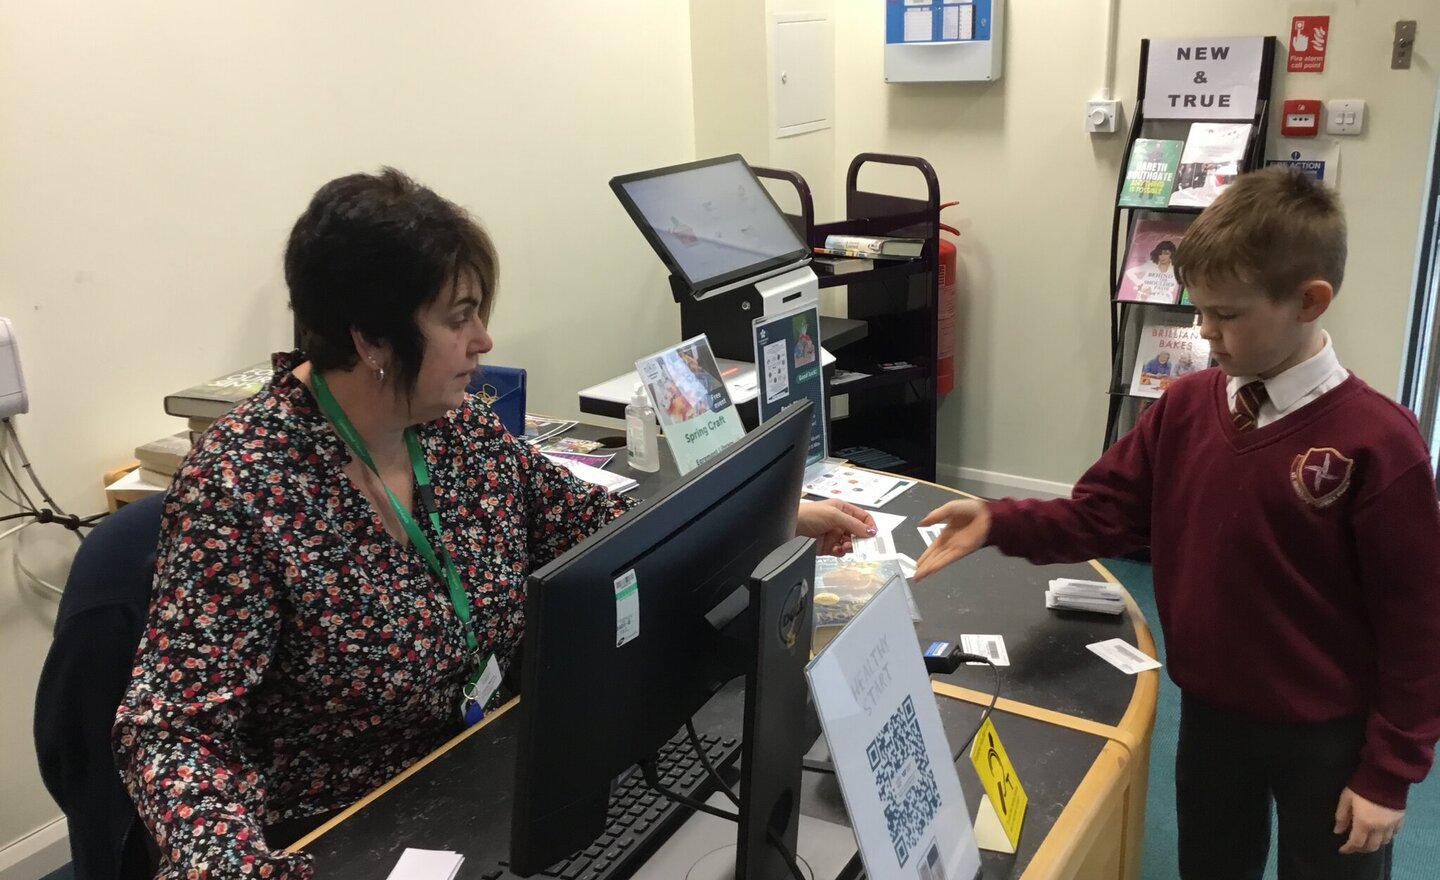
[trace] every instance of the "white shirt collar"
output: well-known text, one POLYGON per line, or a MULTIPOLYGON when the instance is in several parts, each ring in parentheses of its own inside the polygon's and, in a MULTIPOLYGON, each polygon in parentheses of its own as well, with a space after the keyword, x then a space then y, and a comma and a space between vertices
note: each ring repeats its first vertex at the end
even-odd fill
MULTIPOLYGON (((1322 330, 1324 345, 1317 354, 1277 375, 1263 381, 1269 401, 1279 413, 1284 413, 1317 388, 1341 367, 1328 333, 1322 330)), ((1253 376, 1233 377, 1230 381, 1231 392, 1258 378, 1253 376)))

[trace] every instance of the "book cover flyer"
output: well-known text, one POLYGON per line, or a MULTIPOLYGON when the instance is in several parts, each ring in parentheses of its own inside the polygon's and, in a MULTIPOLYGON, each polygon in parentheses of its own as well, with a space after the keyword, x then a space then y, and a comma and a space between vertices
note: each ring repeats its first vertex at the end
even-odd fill
POLYGON ((1140 138, 1135 141, 1126 171, 1119 204, 1128 207, 1163 207, 1169 204, 1176 180, 1176 174, 1184 142, 1173 140, 1140 138))
POLYGON ((702 335, 636 361, 636 368, 655 408, 658 420, 682 475, 711 460, 744 436, 744 430, 738 413, 732 403, 706 337, 702 335))
POLYGON ((1210 347, 1208 342, 1201 338, 1195 315, 1190 313, 1155 310, 1144 322, 1138 345, 1130 390, 1130 394, 1145 397, 1158 398, 1171 383, 1182 376, 1208 368, 1210 359, 1210 347))
POLYGON ((1179 301, 1181 292, 1174 270, 1174 259, 1190 222, 1189 218, 1167 218, 1145 212, 1138 217, 1132 229, 1120 282, 1116 295, 1116 300, 1148 303, 1175 304, 1179 301))
POLYGON ((755 357, 759 382, 758 405, 760 423, 764 423, 777 416, 788 406, 807 399, 813 403, 810 444, 807 453, 807 465, 814 465, 825 459, 827 447, 827 425, 824 390, 821 369, 818 306, 809 307, 755 320, 753 326, 755 357))
POLYGON ((1170 206, 1206 207, 1240 174, 1252 126, 1248 123, 1198 123, 1192 123, 1176 175, 1175 188, 1169 200, 1170 206))

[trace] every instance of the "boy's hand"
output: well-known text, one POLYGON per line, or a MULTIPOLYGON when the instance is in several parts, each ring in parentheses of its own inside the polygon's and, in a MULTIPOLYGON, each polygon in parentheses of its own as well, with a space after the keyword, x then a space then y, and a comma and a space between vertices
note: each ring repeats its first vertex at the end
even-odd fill
POLYGON ((1355 793, 1347 787, 1343 790, 1337 809, 1334 833, 1340 834, 1349 829, 1349 839, 1339 848, 1342 854, 1364 853, 1373 852, 1391 841, 1403 825, 1404 811, 1387 808, 1369 801, 1355 793))
POLYGON ((820 502, 805 502, 800 504, 796 530, 797 535, 815 538, 817 555, 843 556, 852 550, 852 538, 858 536, 874 537, 878 531, 875 522, 869 511, 837 499, 828 499, 820 502))
POLYGON ((950 502, 932 511, 921 522, 922 527, 944 522, 947 526, 921 556, 917 562, 914 580, 918 581, 983 546, 988 536, 991 518, 986 504, 982 501, 966 499, 950 502))

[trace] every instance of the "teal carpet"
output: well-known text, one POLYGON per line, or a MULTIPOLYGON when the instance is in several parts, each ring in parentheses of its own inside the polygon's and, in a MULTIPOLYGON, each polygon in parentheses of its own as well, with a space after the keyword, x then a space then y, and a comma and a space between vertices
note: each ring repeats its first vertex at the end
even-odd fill
MULTIPOLYGON (((1162 675, 1152 744, 1142 876, 1143 880, 1173 880, 1177 877, 1175 797, 1173 772, 1178 729, 1180 698, 1179 691, 1168 676, 1162 675)), ((1440 773, 1432 772, 1425 781, 1411 790, 1404 827, 1395 846, 1392 880, 1432 880, 1440 875, 1440 773)), ((1154 598, 1150 565, 1126 560, 1104 560, 1103 564, 1124 584, 1142 610, 1153 631, 1161 663, 1165 663, 1165 649, 1154 598)), ((1276 878, 1272 834, 1271 861, 1266 873, 1266 878, 1276 878)))

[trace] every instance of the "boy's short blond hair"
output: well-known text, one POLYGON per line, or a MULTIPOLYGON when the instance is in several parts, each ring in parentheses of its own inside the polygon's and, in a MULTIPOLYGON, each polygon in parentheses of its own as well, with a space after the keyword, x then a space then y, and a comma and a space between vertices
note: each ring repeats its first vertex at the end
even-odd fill
POLYGON ((1345 216, 1337 195, 1317 180, 1282 165, 1241 175, 1190 226, 1173 261, 1176 277, 1184 286, 1237 282, 1256 285, 1276 300, 1295 294, 1304 283, 1317 278, 1328 282, 1338 294, 1343 278, 1347 253, 1345 216))

